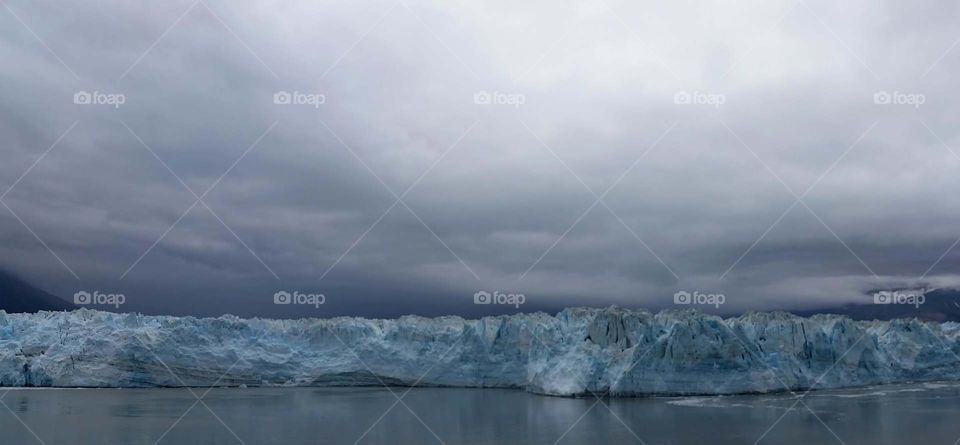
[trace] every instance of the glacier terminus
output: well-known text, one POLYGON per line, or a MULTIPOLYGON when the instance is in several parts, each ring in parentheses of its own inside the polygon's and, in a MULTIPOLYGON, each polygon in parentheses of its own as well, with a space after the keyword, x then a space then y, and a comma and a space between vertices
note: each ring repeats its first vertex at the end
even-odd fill
POLYGON ((573 396, 594 394, 617 396, 670 395, 704 395, 760 393, 941 380, 960 380, 960 324, 912 320, 856 321, 838 315, 821 315, 805 318, 781 312, 755 312, 727 319, 690 310, 652 312, 613 308, 568 308, 555 315, 536 313, 486 317, 472 321, 454 316, 431 318, 408 316, 386 320, 344 317, 293 320, 151 316, 86 310, 11 315, 0 310, 0 386, 75 387, 286 386, 363 386, 376 385, 514 388, 545 395, 573 396))

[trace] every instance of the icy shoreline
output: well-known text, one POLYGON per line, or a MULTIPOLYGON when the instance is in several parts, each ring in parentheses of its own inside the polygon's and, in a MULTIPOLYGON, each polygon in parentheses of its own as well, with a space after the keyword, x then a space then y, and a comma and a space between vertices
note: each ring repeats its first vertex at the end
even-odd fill
POLYGON ((829 314, 803 318, 784 313, 753 313, 726 319, 690 311, 668 311, 654 314, 617 308, 571 308, 552 316, 543 313, 500 316, 467 321, 459 317, 426 318, 411 316, 390 320, 347 318, 286 320, 141 316, 85 310, 31 314, 0 314, 0 385, 24 387, 334 386, 395 385, 514 388, 549 395, 611 394, 616 395, 708 395, 758 393, 960 379, 960 324, 906 320, 859 322, 829 314))

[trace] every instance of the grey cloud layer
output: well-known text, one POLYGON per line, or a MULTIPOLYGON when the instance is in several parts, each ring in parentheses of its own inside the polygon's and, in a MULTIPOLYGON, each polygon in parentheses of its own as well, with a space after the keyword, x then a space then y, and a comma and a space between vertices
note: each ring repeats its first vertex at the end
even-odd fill
POLYGON ((951 81, 959 62, 956 6, 944 1, 921 8, 894 2, 859 7, 814 1, 719 5, 675 3, 655 6, 585 0, 570 2, 457 4, 440 2, 286 3, 172 2, 146 8, 118 3, 50 6, 12 0, 0 15, 3 160, 0 171, 4 191, 75 121, 78 125, 2 200, 13 210, 0 209, 3 265, 64 296, 80 289, 123 290, 130 309, 154 312, 290 315, 269 303, 277 288, 325 292, 329 305, 322 314, 472 313, 472 293, 481 289, 524 292, 530 309, 575 304, 667 305, 676 289, 725 292, 730 309, 814 306, 859 298, 864 291, 882 286, 954 285, 958 254, 947 250, 960 237, 955 116, 959 97, 951 81), (204 199, 217 217, 199 203, 120 281, 124 273, 196 200, 137 137, 199 196, 240 159, 204 199), (73 105, 73 94, 79 90, 123 93, 127 101, 119 108, 73 105), (326 102, 318 107, 273 104, 279 90, 324 94, 326 102), (474 104, 478 90, 525 95, 521 107, 474 104), (874 104, 875 92, 923 93, 922 106, 874 104), (676 92, 723 94, 720 107, 674 104, 676 92), (80 277, 79 281, 13 216, 14 212, 80 277), (414 183, 412 190, 358 242, 396 200, 414 183), (246 155, 242 154, 276 122, 276 126, 246 155))

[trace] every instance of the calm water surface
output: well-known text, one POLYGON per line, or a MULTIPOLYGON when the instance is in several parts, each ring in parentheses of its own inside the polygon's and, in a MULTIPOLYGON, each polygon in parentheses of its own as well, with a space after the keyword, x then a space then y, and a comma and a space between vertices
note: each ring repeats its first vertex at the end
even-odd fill
MULTIPOLYGON (((754 444, 763 435, 762 444, 954 444, 960 437, 960 385, 954 382, 812 392, 799 404, 793 395, 626 399, 575 399, 538 396, 519 391, 468 389, 412 389, 400 405, 386 388, 301 388, 211 389, 200 404, 187 389, 0 389, 0 444, 90 445, 97 444, 441 444, 601 444, 605 443, 688 444, 754 444)), ((405 390, 394 388, 398 396, 405 390)), ((205 390, 195 389, 201 397, 205 390)))

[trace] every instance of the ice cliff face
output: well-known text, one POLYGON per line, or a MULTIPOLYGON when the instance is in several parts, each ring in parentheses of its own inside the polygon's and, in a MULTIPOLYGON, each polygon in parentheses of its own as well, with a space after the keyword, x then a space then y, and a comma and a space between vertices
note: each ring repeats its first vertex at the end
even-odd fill
POLYGON ((783 313, 756 313, 725 319, 692 311, 667 311, 656 314, 613 308, 600 309, 572 308, 553 316, 537 313, 467 320, 457 317, 426 318, 410 316, 388 321, 353 318, 285 320, 244 319, 228 316, 212 319, 144 316, 83 310, 32 314, 0 314, 0 386, 111 387, 277 385, 328 386, 393 384, 427 386, 508 387, 553 395, 597 394, 630 395, 657 394, 724 394, 825 388, 927 380, 960 380, 960 324, 899 320, 887 322, 856 322, 844 317, 826 315, 803 318, 783 313))

